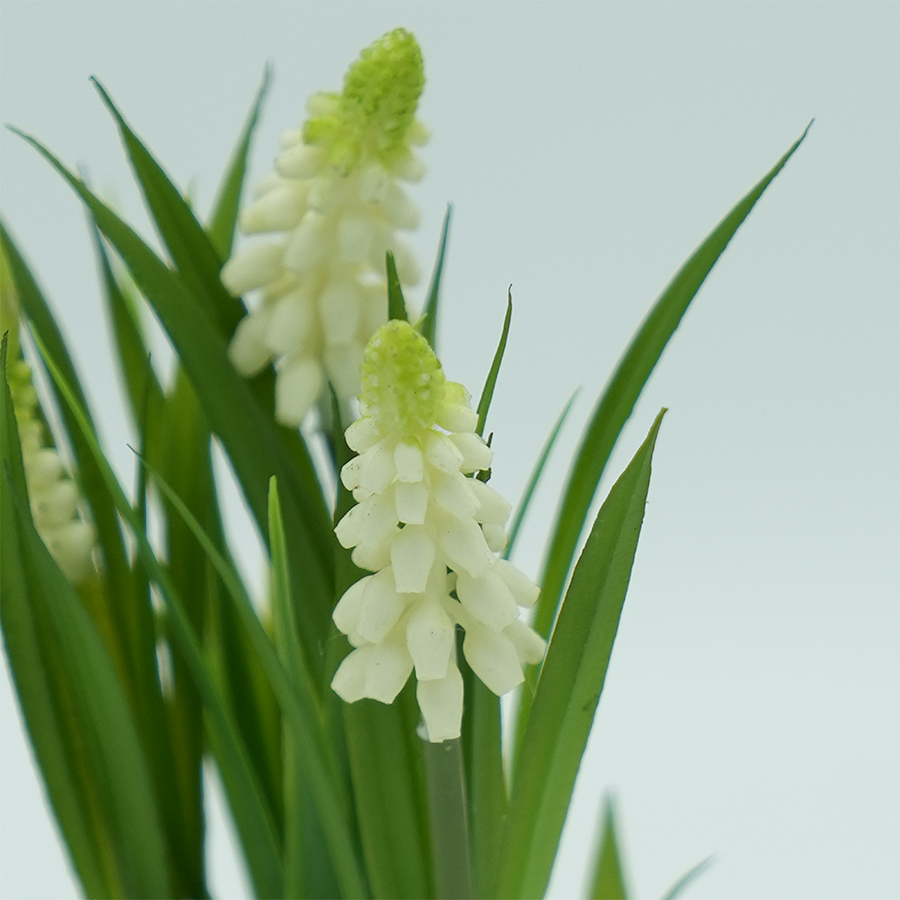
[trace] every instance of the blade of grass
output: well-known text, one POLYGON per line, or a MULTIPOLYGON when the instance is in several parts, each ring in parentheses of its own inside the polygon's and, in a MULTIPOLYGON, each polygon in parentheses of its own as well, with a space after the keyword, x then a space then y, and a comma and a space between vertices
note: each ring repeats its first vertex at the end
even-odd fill
POLYGON ((387 250, 386 257, 386 263, 388 294, 388 319, 408 321, 408 314, 393 254, 387 250))
POLYGON ((48 359, 48 369, 86 443, 105 482, 117 509, 134 537, 138 554, 151 579, 157 584, 168 614, 167 623, 171 636, 183 653, 208 715, 210 739, 217 759, 256 892, 261 896, 280 896, 283 877, 279 841, 272 811, 268 805, 232 714, 222 695, 222 689, 211 673, 191 624, 183 601, 164 567, 159 563, 138 517, 121 488, 116 477, 101 451, 84 413, 63 374, 48 359))
POLYGON ((528 509, 534 492, 549 456, 564 423, 578 394, 577 389, 565 405, 542 449, 541 453, 532 471, 518 507, 513 517, 508 532, 508 542, 503 554, 505 559, 510 557, 524 517, 528 509))
POLYGON ((128 125, 104 88, 96 78, 91 78, 106 106, 114 117, 134 172, 145 198, 149 212, 181 278, 202 306, 208 321, 215 324, 221 335, 228 339, 245 313, 244 307, 222 285, 219 275, 223 262, 206 233, 186 201, 145 146, 128 125))
POLYGON ((245 177, 250 144, 257 125, 262 104, 270 83, 271 71, 268 63, 265 68, 262 81, 223 180, 206 230, 212 244, 220 259, 225 260, 231 255, 243 183, 245 177))
POLYGON ((508 301, 502 330, 499 342, 481 394, 477 409, 478 418, 475 432, 479 435, 483 435, 484 428, 486 420, 506 346, 511 322, 512 309, 511 286, 508 292, 508 301))
POLYGON ((441 282, 448 238, 452 207, 448 203, 442 226, 439 242, 439 249, 433 270, 428 292, 423 310, 420 332, 426 339, 432 348, 437 352, 436 339, 441 282))
POLYGON ((550 642, 515 769, 498 877, 498 896, 526 898, 544 896, 577 774, 603 686, 637 548, 649 484, 651 458, 663 414, 663 409, 634 458, 612 488, 597 517, 575 571, 550 642))
POLYGON ((800 145, 809 130, 810 125, 776 164, 728 214, 677 273, 649 313, 623 356, 595 408, 574 461, 560 505, 545 562, 541 591, 533 626, 545 637, 549 634, 587 515, 601 477, 616 441, 654 367, 696 293, 735 233, 763 193, 800 145))
POLYGON ((590 896, 591 900, 627 900, 627 894, 618 846, 613 805, 611 799, 607 796, 604 807, 603 824, 600 835, 600 842, 596 856, 594 872, 591 884, 590 896))
POLYGON ((246 382, 239 377, 227 357, 225 343, 206 318, 194 297, 142 240, 35 139, 22 135, 66 180, 91 211, 98 226, 123 259, 140 290, 151 303, 180 355, 181 361, 201 401, 211 427, 223 443, 261 533, 267 535, 267 479, 274 473, 283 489, 285 525, 300 549, 291 562, 297 568, 291 576, 303 597, 304 623, 302 634, 310 661, 322 660, 333 601, 332 528, 312 463, 303 445, 288 447, 271 419, 256 402, 246 382))
POLYGON ((711 855, 694 866, 683 875, 669 890, 664 896, 662 900, 673 900, 682 894, 684 890, 706 870, 713 863, 715 856, 711 855))

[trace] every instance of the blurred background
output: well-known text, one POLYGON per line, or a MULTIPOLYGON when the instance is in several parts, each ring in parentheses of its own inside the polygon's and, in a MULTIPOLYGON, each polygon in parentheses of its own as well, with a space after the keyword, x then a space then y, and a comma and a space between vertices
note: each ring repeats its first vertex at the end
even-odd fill
MULTIPOLYGON (((419 113, 434 133, 423 153, 430 172, 411 192, 424 214, 412 242, 429 271, 447 202, 454 204, 437 347, 448 375, 478 394, 499 336, 509 284, 515 301, 512 331, 487 427, 494 432, 494 486, 515 502, 553 423, 572 392, 581 389, 520 537, 515 562, 537 577, 557 499, 584 424, 611 370, 646 311, 687 256, 815 118, 807 140, 754 210, 700 291, 624 431, 593 508, 640 444, 661 405, 669 407, 656 450, 646 518, 612 661, 550 890, 559 899, 581 895, 606 792, 616 797, 627 882, 634 897, 659 898, 684 871, 713 853, 716 861, 684 896, 694 898, 884 898, 900 896, 900 522, 898 365, 900 329, 900 7, 895 3, 64 3, 4 1, 0 10, 0 120, 35 135, 155 241, 109 116, 87 78, 97 76, 142 139, 205 215, 268 61, 274 76, 251 154, 250 186, 270 171, 281 131, 302 124, 305 98, 315 90, 339 90, 345 69, 363 47, 397 25, 414 31, 424 51, 427 82, 419 113)), ((61 320, 111 458, 125 483, 132 483, 131 432, 111 358, 88 230, 78 199, 20 137, 2 131, 1 213, 61 320)), ((76 897, 79 893, 51 822, 5 669, 0 696, 0 895, 9 898, 76 897)), ((210 883, 216 897, 246 897, 245 878, 211 777, 210 883)), ((236 500, 228 500, 243 565, 258 583, 261 557, 236 500)), ((408 299, 421 304, 423 284, 408 299)))

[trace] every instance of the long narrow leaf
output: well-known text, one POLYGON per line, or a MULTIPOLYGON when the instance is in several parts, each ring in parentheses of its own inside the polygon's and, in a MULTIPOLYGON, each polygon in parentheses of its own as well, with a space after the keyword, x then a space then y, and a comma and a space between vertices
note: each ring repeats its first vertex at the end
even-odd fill
POLYGON ((163 566, 158 561, 139 519, 121 488, 116 477, 101 451, 84 413, 62 373, 48 360, 49 370, 96 463, 119 513, 128 525, 136 541, 137 553, 150 576, 157 584, 169 615, 168 623, 172 637, 182 651, 209 717, 210 736, 257 893, 262 896, 276 896, 281 893, 282 869, 279 844, 272 811, 267 803, 229 708, 204 656, 185 609, 185 605, 163 566))
POLYGON ((444 218, 439 243, 439 247, 428 292, 423 310, 420 331, 434 350, 437 352, 437 329, 441 282, 448 239, 452 207, 448 204, 444 218))
POLYGON ((654 367, 696 293, 735 233, 763 193, 800 145, 810 126, 769 172, 727 215, 678 272, 652 308, 624 355, 598 402, 584 435, 559 507, 554 531, 547 554, 540 597, 534 623, 537 630, 545 636, 549 634, 591 502, 616 441, 654 367))
POLYGON ((305 617, 303 634, 310 660, 321 659, 329 628, 333 596, 332 540, 330 523, 312 463, 305 451, 302 458, 288 452, 277 429, 253 398, 247 383, 239 377, 228 359, 223 337, 215 331, 182 281, 163 264, 143 241, 35 139, 23 135, 68 182, 90 209, 98 225, 125 262, 142 293, 150 301, 178 351, 182 363, 202 403, 212 430, 221 438, 261 532, 267 534, 267 485, 269 476, 276 475, 283 490, 285 526, 299 546, 292 577, 304 600, 305 617))
POLYGON ((483 388, 477 409, 478 416, 476 430, 476 434, 483 435, 486 420, 506 346, 512 317, 511 288, 508 293, 508 302, 501 334, 496 351, 483 388))
POLYGON ((241 303, 233 298, 222 284, 219 275, 223 262, 190 207, 154 158, 126 122, 99 81, 92 79, 102 99, 114 117, 151 215, 179 274, 188 288, 199 300, 209 321, 216 323, 221 334, 229 338, 245 312, 241 303))
POLYGON ((667 892, 664 896, 662 900, 673 900, 682 894, 684 890, 708 868, 714 860, 714 855, 711 855, 700 862, 687 871, 667 892))
POLYGON ((271 70, 267 64, 264 71, 263 79, 222 183, 206 230, 215 249, 222 260, 227 259, 231 253, 238 214, 240 198, 247 165, 250 144, 257 125, 262 104, 270 82, 271 70))
POLYGON ((500 897, 541 897, 546 889, 577 773, 603 686, 637 547, 649 485, 651 457, 663 414, 663 409, 634 458, 612 488, 599 513, 573 575, 544 663, 515 771, 498 881, 500 897))
POLYGON ((607 798, 604 807, 603 824, 589 896, 593 900, 626 900, 627 896, 618 843, 614 811, 611 800, 607 798))

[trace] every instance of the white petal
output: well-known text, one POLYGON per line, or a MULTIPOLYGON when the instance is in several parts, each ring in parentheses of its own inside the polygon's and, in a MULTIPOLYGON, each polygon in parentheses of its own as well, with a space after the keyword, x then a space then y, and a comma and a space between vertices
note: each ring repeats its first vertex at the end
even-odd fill
POLYGON ((400 531, 392 543, 391 550, 391 560, 397 592, 405 593, 421 593, 425 591, 429 573, 434 562, 435 554, 434 544, 422 526, 409 525, 400 531))
POLYGON ((383 542, 393 531, 398 522, 392 490, 387 489, 383 494, 370 496, 351 509, 335 530, 343 546, 350 547, 356 544, 376 546, 383 542), (337 531, 351 514, 353 532, 343 531, 344 535, 350 538, 351 534, 356 538, 354 543, 343 544, 342 532, 337 531))
POLYGON ((364 452, 383 438, 378 430, 374 418, 366 416, 356 420, 345 430, 345 438, 349 447, 359 453, 364 452))
POLYGON ((392 226, 399 229, 408 230, 415 229, 419 224, 421 216, 418 208, 401 187, 394 181, 389 181, 377 203, 392 226))
MULTIPOLYGON (((361 285, 361 312, 360 325, 361 333, 368 338, 387 321, 388 311, 387 291, 386 284, 382 281, 361 285)), ((383 262, 378 271, 380 273, 383 267, 383 262)))
POLYGON ((469 433, 457 433, 449 435, 449 438, 461 453, 463 460, 461 467, 461 472, 468 473, 488 469, 492 462, 493 452, 479 435, 469 433))
POLYGON ((394 452, 394 460, 398 479, 402 482, 421 482, 424 474, 424 462, 421 450, 416 443, 401 441, 396 445, 394 452))
POLYGON ((243 210, 240 215, 239 221, 242 232, 246 234, 289 230, 297 225, 305 212, 308 187, 302 183, 287 181, 281 181, 279 185, 266 193, 243 210))
POLYGON ((380 542, 360 544, 352 551, 351 558, 356 567, 376 572, 390 565, 391 560, 390 556, 391 544, 401 529, 393 528, 380 542))
POLYGON ((405 602, 398 594, 390 568, 386 568, 369 577, 362 594, 357 631, 363 638, 373 643, 381 642, 398 621, 405 608, 405 602))
POLYGON ((326 345, 323 354, 323 362, 328 378, 340 400, 357 396, 360 388, 360 369, 364 350, 363 346, 354 341, 347 344, 326 345))
POLYGON ((474 432, 477 426, 478 416, 476 411, 467 406, 460 404, 444 404, 437 414, 437 424, 448 431, 468 433, 474 432))
POLYGON ((539 587, 513 564, 506 559, 498 559, 493 570, 503 579, 519 606, 529 608, 536 602, 540 592, 539 587))
POLYGON ((389 639, 374 647, 371 656, 366 674, 366 696, 384 703, 392 703, 406 682, 413 668, 413 662, 405 646, 405 635, 400 631, 389 639))
POLYGON ((280 297, 272 303, 268 325, 265 334, 265 343, 274 352, 278 354, 310 355, 317 333, 317 326, 313 299, 305 288, 295 288, 280 297))
POLYGON ((360 298, 355 286, 349 281, 331 282, 320 294, 318 303, 322 326, 326 342, 336 344, 347 343, 355 339, 360 316, 360 298))
POLYGON ((28 487, 32 491, 37 491, 57 481, 63 475, 63 465, 57 451, 51 448, 43 448, 23 455, 24 466, 26 471, 28 487))
POLYGON ((255 288, 261 287, 278 279, 284 272, 283 259, 285 248, 283 243, 255 243, 244 248, 226 262, 221 271, 221 279, 224 286, 233 294, 237 296, 255 288))
POLYGON ((264 309, 246 316, 239 322, 228 348, 228 357, 239 372, 246 376, 254 375, 264 367, 272 357, 272 353, 264 341, 268 325, 269 309, 264 309))
POLYGON ((357 581, 346 590, 336 605, 332 615, 333 620, 340 631, 346 634, 358 631, 358 624, 363 592, 371 576, 365 576, 357 581))
POLYGON ((275 161, 275 168, 282 177, 306 179, 315 176, 324 166, 325 154, 323 150, 317 146, 304 144, 296 144, 278 155, 275 161))
POLYGON ((478 502, 472 488, 474 480, 467 478, 458 472, 449 477, 436 472, 432 478, 432 492, 435 500, 446 510, 460 519, 473 519, 478 509, 478 502))
POLYGON ((331 683, 332 689, 346 702, 352 703, 366 696, 366 675, 371 655, 374 648, 370 645, 365 645, 354 650, 342 661, 331 683))
POLYGON ((340 474, 341 481, 345 488, 351 492, 358 488, 360 483, 360 469, 361 457, 357 456, 349 460, 342 468, 340 474))
POLYGON ((300 424, 320 393, 322 386, 322 371, 318 363, 311 359, 300 359, 287 362, 279 368, 276 381, 275 396, 276 417, 280 423, 296 427, 300 424))
POLYGON ((504 527, 495 525, 483 524, 482 529, 486 543, 491 550, 496 553, 500 553, 506 548, 508 541, 508 537, 504 527))
POLYGON ((471 578, 466 572, 459 572, 456 589, 461 603, 473 616, 493 631, 500 632, 518 617, 519 609, 511 593, 500 577, 489 569, 477 578, 471 578))
POLYGON ((327 248, 325 220, 320 214, 312 210, 308 210, 299 224, 289 236, 283 252, 283 266, 298 275, 306 274, 310 269, 319 263, 327 248))
POLYGON ((460 520, 448 514, 435 515, 436 534, 440 548, 444 553, 453 569, 458 572, 463 571, 474 577, 481 575, 496 559, 487 546, 480 528, 472 519, 460 520))
POLYGON ((463 647, 465 656, 475 674, 498 696, 504 694, 522 682, 524 677, 517 653, 509 639, 503 635, 492 631, 483 626, 479 626, 467 629, 463 647))
POLYGON ((80 519, 73 519, 41 535, 60 568, 70 581, 77 582, 84 578, 92 568, 91 552, 94 544, 95 537, 92 527, 80 519))
POLYGON ((389 439, 385 439, 366 450, 359 458, 359 486, 370 493, 381 494, 394 478, 395 472, 393 454, 389 448, 389 439))
POLYGON ((64 524, 71 520, 75 515, 79 499, 79 491, 75 484, 67 479, 63 479, 39 491, 34 492, 31 499, 31 504, 35 521, 39 528, 50 528, 64 524))
POLYGON ((376 226, 370 216, 365 215, 345 216, 338 224, 337 233, 338 252, 340 261, 347 264, 356 264, 366 259, 370 252, 376 233, 376 226))
POLYGON ((511 506, 502 496, 486 484, 476 479, 467 479, 479 503, 479 509, 475 516, 476 520, 482 523, 501 526, 505 524, 511 511, 511 506))
POLYGON ((441 679, 446 676, 451 658, 455 652, 455 626, 439 603, 433 599, 427 599, 419 603, 407 622, 406 629, 407 647, 414 662, 417 680, 441 679))
POLYGON ((422 482, 414 483, 406 483, 400 482, 395 485, 395 498, 397 513, 400 521, 406 524, 411 524, 419 525, 424 524, 427 510, 428 498, 428 490, 422 482))
POLYGON ((430 742, 439 742, 460 738, 463 707, 463 681, 458 669, 455 665, 449 669, 446 677, 439 680, 419 681, 417 685, 417 698, 430 742))
POLYGON ((522 662, 532 664, 537 664, 541 662, 546 650, 546 641, 524 622, 520 619, 515 619, 503 632, 512 644, 522 662))
POLYGON ((425 458, 432 466, 447 473, 458 472, 463 461, 464 457, 455 444, 446 435, 431 431, 426 436, 423 449, 425 458))
POLYGON ((398 178, 404 181, 411 182, 417 182, 424 176, 426 169, 425 165, 421 158, 410 150, 409 152, 392 161, 391 167, 391 172, 398 178))

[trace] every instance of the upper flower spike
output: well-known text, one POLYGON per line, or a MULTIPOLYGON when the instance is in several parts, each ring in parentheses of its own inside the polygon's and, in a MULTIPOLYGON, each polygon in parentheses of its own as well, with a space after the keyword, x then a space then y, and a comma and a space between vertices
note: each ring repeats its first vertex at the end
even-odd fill
POLYGON ((361 417, 346 430, 347 444, 360 454, 343 467, 340 478, 358 502, 338 523, 335 534, 358 566, 375 572, 352 585, 338 602, 332 617, 356 649, 340 665, 331 687, 348 703, 366 697, 391 703, 415 667, 418 699, 429 739, 436 742, 460 736, 464 685, 456 663, 456 626, 466 632, 462 650, 472 670, 494 693, 503 694, 523 681, 522 664, 540 662, 545 642, 519 618, 519 608, 534 605, 539 589, 512 564, 494 555, 507 543, 504 525, 511 509, 505 500, 483 482, 466 476, 490 466, 493 453, 475 432, 478 418, 462 385, 448 381, 428 342, 406 322, 390 321, 376 332, 367 346, 362 367, 361 417))
POLYGON ((388 317, 384 276, 386 250, 393 251, 401 283, 411 285, 419 279, 418 267, 411 251, 396 236, 397 230, 415 228, 420 214, 398 182, 420 179, 424 168, 411 147, 427 140, 427 131, 414 117, 424 81, 421 53, 413 35, 397 28, 366 49, 348 71, 342 93, 315 93, 308 102, 310 116, 303 129, 284 133, 274 172, 259 187, 256 200, 242 211, 239 222, 244 233, 268 233, 274 238, 242 249, 222 269, 222 281, 235 295, 262 288, 261 305, 240 323, 229 350, 233 362, 245 375, 252 375, 273 359, 277 362, 276 415, 283 424, 298 425, 330 380, 340 398, 352 397, 359 389, 359 366, 366 341, 388 317))

